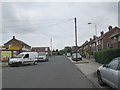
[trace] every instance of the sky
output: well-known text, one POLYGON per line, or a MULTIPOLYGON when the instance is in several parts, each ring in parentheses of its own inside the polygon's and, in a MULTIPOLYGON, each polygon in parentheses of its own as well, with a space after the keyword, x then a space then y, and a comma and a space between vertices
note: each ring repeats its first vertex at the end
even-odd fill
POLYGON ((0 25, 0 37, 2 38, 2 42, 0 42, 0 45, 2 45, 8 41, 14 36, 18 39, 23 41, 33 47, 37 46, 39 47, 43 46, 47 46, 50 47, 50 41, 52 37, 52 48, 55 49, 62 49, 66 46, 74 46, 75 44, 74 31, 75 33, 74 24, 74 20, 75 16, 77 18, 78 46, 82 45, 85 41, 90 39, 91 37, 92 39, 94 34, 95 36, 95 23, 97 26, 97 36, 100 36, 100 32, 102 31, 107 32, 108 30, 108 26, 110 25, 114 27, 119 25, 118 24, 118 2, 4 2, 0 3, 0 10, 3 14, 0 14, 0 21, 2 21, 2 25, 0 25), (89 25, 88 24, 89 22, 94 23, 89 25))

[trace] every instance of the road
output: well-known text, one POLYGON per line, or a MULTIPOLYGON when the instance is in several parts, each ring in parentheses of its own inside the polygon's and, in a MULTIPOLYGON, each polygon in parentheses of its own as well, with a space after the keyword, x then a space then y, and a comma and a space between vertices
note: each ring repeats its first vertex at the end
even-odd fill
POLYGON ((3 70, 2 84, 3 88, 95 88, 95 86, 82 74, 79 70, 67 57, 63 56, 55 56, 50 58, 49 62, 41 62, 37 64, 39 65, 32 65, 17 67, 4 67, 3 70))

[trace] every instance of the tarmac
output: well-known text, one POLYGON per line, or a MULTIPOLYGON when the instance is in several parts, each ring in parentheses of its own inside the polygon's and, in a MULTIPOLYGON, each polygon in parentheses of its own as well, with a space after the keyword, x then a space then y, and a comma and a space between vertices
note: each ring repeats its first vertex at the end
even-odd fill
POLYGON ((93 59, 89 59, 83 58, 82 61, 77 61, 77 62, 72 60, 71 57, 68 57, 75 66, 76 64, 76 66, 88 79, 93 83, 96 88, 106 88, 110 89, 110 87, 108 85, 102 86, 99 85, 97 77, 97 72, 96 72, 99 66, 100 67, 102 64, 95 62, 95 60, 93 59))
MULTIPOLYGON (((109 88, 107 89, 111 88, 107 85, 103 86, 100 86, 97 79, 97 75, 96 70, 97 72, 98 66, 99 68, 102 64, 95 62, 95 60, 93 59, 89 59, 83 58, 82 61, 77 61, 77 62, 72 60, 71 57, 68 57, 75 66, 76 64, 76 66, 78 69, 79 70, 92 82, 90 83, 93 83, 96 88, 109 88)), ((3 67, 8 67, 8 63, 6 62, 0 62, 0 68, 3 67)))

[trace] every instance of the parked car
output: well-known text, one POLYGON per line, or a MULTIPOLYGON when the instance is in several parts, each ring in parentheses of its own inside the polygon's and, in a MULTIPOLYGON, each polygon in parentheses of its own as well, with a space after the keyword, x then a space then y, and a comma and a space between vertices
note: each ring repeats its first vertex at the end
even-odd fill
POLYGON ((70 57, 71 55, 71 53, 67 53, 67 57, 70 57))
POLYGON ((76 53, 74 53, 72 54, 72 59, 73 61, 79 61, 82 60, 82 56, 78 52, 76 56, 76 53), (77 57, 76 57, 77 56, 77 57))
POLYGON ((37 59, 36 58, 38 57, 38 53, 36 52, 23 52, 21 53, 17 56, 15 58, 11 58, 8 63, 8 65, 13 66, 20 66, 24 64, 32 64, 36 65, 37 63, 37 59))
POLYGON ((100 85, 104 85, 105 83, 109 85, 109 86, 114 88, 118 88, 119 83, 120 85, 119 79, 120 81, 120 57, 116 58, 114 58, 110 63, 106 64, 103 65, 99 67, 97 71, 98 81, 100 85))
POLYGON ((49 61, 49 57, 48 53, 44 52, 40 52, 39 54, 38 52, 38 61, 41 61, 39 62, 45 61, 43 62, 49 61))

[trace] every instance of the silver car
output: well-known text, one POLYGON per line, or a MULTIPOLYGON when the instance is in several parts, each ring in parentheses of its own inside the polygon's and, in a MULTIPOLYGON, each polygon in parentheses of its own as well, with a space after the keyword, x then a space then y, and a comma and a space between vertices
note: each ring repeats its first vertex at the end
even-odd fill
POLYGON ((82 60, 82 56, 78 53, 77 52, 77 56, 76 58, 76 53, 73 53, 72 56, 72 60, 74 61, 78 61, 82 60))
POLYGON ((44 61, 45 62, 49 61, 49 57, 48 53, 43 52, 39 52, 41 53, 38 53, 38 58, 37 58, 39 63, 40 60, 40 62, 44 61))
POLYGON ((116 88, 120 88, 119 84, 120 86, 120 57, 113 59, 109 64, 105 64, 99 67, 97 71, 98 81, 100 85, 104 85, 105 83, 109 85, 111 87, 116 88))

